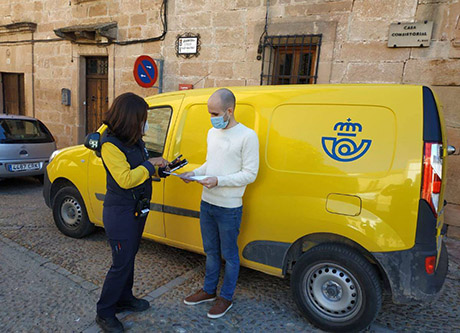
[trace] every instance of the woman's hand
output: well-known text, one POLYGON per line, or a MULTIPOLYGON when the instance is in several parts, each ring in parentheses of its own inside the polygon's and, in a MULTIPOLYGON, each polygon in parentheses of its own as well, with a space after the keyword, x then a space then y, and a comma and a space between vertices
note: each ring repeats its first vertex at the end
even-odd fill
POLYGON ((165 167, 170 163, 162 157, 154 157, 156 158, 151 158, 148 160, 152 165, 161 167, 165 167))

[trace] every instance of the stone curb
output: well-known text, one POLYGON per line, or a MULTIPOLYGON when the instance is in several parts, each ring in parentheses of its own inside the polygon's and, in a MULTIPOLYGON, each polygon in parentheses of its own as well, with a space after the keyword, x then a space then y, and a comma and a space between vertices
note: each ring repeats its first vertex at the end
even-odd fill
POLYGON ((86 280, 79 276, 70 272, 62 267, 51 262, 51 260, 44 257, 34 252, 30 249, 28 249, 7 238, 0 234, 0 241, 6 244, 10 247, 18 251, 23 253, 32 259, 40 264, 40 266, 57 273, 71 280, 77 284, 82 288, 89 291, 93 291, 99 289, 99 287, 91 282, 86 280))

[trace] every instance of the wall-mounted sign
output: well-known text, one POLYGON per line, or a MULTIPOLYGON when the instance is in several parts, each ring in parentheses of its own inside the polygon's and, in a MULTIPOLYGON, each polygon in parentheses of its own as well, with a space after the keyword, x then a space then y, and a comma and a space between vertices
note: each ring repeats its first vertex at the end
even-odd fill
POLYGON ((176 56, 180 56, 185 58, 189 58, 193 56, 198 56, 201 48, 200 45, 201 43, 199 34, 185 33, 181 35, 177 35, 176 40, 176 56))
POLYGON ((146 55, 142 55, 137 58, 135 62, 133 73, 136 81, 141 87, 148 88, 153 86, 158 78, 158 70, 155 61, 150 57, 146 55))
POLYGON ((429 47, 433 28, 433 21, 423 21, 425 22, 403 23, 395 23, 390 25, 388 43, 388 47, 429 47))

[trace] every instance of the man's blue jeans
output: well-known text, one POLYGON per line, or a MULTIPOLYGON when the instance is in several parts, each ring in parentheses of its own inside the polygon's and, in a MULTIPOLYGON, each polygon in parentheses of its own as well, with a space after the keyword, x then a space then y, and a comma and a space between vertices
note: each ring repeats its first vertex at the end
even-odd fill
POLYGON ((242 206, 237 208, 228 208, 216 206, 203 201, 201 201, 200 214, 200 224, 204 250, 206 254, 206 272, 203 290, 210 295, 216 293, 217 286, 219 278, 221 263, 221 255, 226 260, 225 269, 224 281, 221 289, 220 296, 231 301, 235 290, 239 272, 240 264, 237 242, 241 222, 242 212, 242 206))

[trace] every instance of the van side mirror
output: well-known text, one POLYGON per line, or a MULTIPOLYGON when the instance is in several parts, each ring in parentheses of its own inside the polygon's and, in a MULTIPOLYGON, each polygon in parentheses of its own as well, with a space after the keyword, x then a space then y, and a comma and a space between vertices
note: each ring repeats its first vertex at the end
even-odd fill
POLYGON ((96 153, 100 152, 100 140, 101 136, 100 133, 96 132, 92 133, 91 133, 86 136, 84 144, 85 147, 94 151, 96 151, 96 153))

